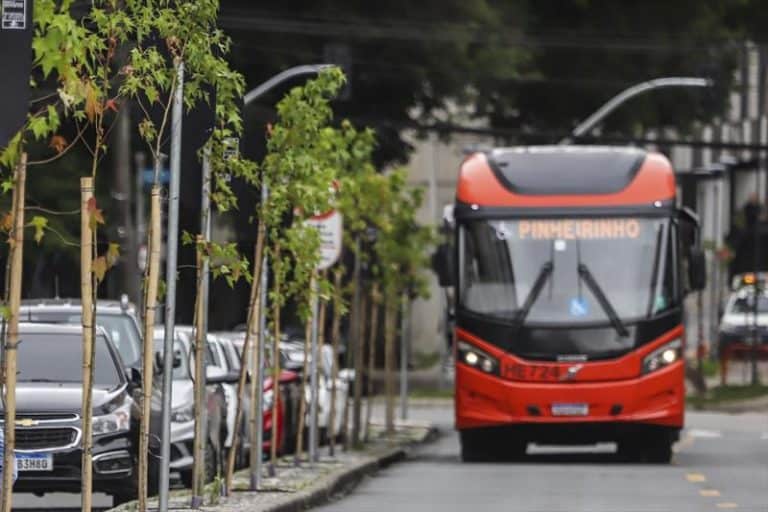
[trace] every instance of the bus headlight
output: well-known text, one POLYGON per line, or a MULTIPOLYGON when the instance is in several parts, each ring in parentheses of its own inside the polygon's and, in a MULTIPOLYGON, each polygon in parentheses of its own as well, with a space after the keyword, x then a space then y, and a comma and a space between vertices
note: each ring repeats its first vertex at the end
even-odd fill
POLYGON ((483 351, 465 342, 459 341, 457 345, 458 355, 458 360, 467 365, 489 374, 498 374, 499 364, 497 359, 483 351))
POLYGON ((682 357, 682 339, 677 339, 665 344, 648 355, 643 359, 642 370, 642 374, 647 374, 667 366, 681 359, 682 357))

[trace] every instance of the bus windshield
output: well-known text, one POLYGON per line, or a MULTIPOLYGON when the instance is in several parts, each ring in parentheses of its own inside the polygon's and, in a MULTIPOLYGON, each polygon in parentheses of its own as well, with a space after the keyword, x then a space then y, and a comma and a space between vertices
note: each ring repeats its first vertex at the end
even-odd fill
POLYGON ((668 218, 654 218, 611 217, 605 218, 486 220, 469 221, 463 224, 460 233, 460 304, 465 310, 528 325, 619 324, 652 317, 674 306, 677 300, 677 278, 674 261, 676 253, 672 226, 668 218))

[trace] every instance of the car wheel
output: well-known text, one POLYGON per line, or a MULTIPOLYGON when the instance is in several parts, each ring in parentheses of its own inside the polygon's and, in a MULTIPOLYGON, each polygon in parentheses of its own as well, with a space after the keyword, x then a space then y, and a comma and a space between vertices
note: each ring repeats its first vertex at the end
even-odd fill
POLYGON ((649 463, 660 464, 668 464, 671 462, 673 454, 672 447, 672 442, 669 436, 665 434, 660 434, 652 437, 648 440, 645 449, 645 458, 649 463))
POLYGON ((205 482, 208 483, 212 482, 218 476, 219 472, 218 459, 217 455, 218 455, 212 442, 208 441, 205 454, 205 467, 204 471, 205 477, 205 482))
POLYGON ((130 493, 117 493, 112 495, 113 501, 113 508, 129 502, 134 500, 138 497, 134 494, 130 493))
POLYGON ((487 462, 492 460, 489 440, 478 432, 470 430, 460 431, 461 457, 462 461, 468 463, 487 462))

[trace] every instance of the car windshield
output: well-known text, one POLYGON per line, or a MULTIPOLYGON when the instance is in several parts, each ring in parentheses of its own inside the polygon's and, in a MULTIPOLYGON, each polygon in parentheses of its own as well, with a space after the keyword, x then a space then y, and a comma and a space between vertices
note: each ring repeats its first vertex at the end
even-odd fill
MULTIPOLYGON (((748 314, 754 312, 754 295, 750 295, 736 298, 731 307, 730 312, 736 314, 748 314)), ((758 313, 768 313, 768 297, 763 295, 759 297, 758 304, 757 302, 758 313)))
MULTIPOLYGON (((18 345, 18 382, 82 383, 82 338, 81 334, 41 333, 22 333, 23 342, 18 345)), ((119 370, 103 336, 96 336, 94 344, 94 387, 112 389, 121 384, 121 380, 119 370)))
MULTIPOLYGON (((175 356, 178 361, 178 366, 173 367, 172 380, 189 380, 191 375, 189 365, 189 360, 183 343, 176 341, 174 344, 174 348, 175 356)), ((164 350, 163 339, 155 338, 154 349, 156 353, 163 354, 164 350)))
POLYGON ((464 224, 460 233, 462 250, 460 254, 461 276, 460 298, 462 306, 470 311, 511 321, 523 319, 526 324, 535 325, 598 323, 609 323, 612 309, 620 319, 634 320, 651 317, 673 306, 676 300, 676 287, 674 239, 669 219, 615 217, 601 218, 472 221, 464 224))
MULTIPOLYGON (((125 366, 136 366, 141 356, 141 349, 140 334, 134 320, 126 314, 106 314, 97 310, 96 317, 96 324, 105 329, 120 355, 125 366)), ((81 324, 81 315, 73 314, 42 311, 38 312, 32 309, 27 320, 34 322, 81 324)))

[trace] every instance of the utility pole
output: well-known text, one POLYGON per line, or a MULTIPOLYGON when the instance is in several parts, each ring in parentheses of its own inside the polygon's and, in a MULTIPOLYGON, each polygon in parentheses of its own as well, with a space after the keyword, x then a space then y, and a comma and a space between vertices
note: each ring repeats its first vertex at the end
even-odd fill
POLYGON ((180 60, 177 65, 176 85, 172 108, 170 181, 168 213, 166 275, 166 301, 165 314, 164 351, 161 434, 162 438, 160 468, 159 497, 159 512, 167 512, 169 499, 170 424, 173 362, 173 346, 175 331, 175 318, 179 213, 180 171, 183 101, 184 63, 180 60))

